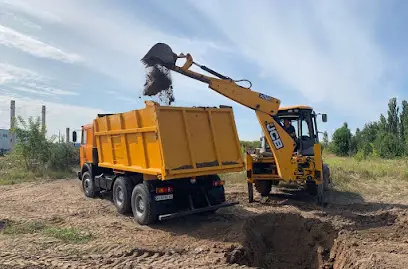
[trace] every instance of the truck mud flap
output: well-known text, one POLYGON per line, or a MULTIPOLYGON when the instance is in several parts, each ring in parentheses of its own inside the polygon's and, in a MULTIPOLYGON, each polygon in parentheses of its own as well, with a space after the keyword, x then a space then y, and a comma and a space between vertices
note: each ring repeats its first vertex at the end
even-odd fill
POLYGON ((239 202, 225 202, 217 205, 200 208, 189 210, 173 213, 169 214, 159 215, 158 218, 160 221, 170 219, 184 216, 209 211, 215 210, 221 208, 233 206, 239 204, 239 202))

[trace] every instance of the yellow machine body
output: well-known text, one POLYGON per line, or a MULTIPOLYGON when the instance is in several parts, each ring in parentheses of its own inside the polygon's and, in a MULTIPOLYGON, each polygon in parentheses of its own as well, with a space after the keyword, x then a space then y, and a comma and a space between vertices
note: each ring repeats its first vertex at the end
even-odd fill
MULTIPOLYGON (((192 177, 229 172, 241 171, 245 166, 241 152, 232 108, 196 108, 161 106, 155 102, 147 101, 144 109, 134 110, 127 112, 102 116, 95 119, 92 126, 93 137, 92 141, 97 150, 98 156, 98 166, 104 168, 110 168, 117 172, 135 172, 145 175, 145 179, 155 179, 166 180, 192 177)), ((88 158, 84 163, 93 161, 88 158)), ((86 146, 80 149, 86 151, 86 146)))

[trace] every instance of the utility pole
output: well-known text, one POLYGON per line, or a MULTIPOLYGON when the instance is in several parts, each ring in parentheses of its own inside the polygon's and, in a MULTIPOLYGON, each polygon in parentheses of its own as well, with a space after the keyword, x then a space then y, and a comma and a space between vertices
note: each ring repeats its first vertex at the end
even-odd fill
POLYGON ((15 145, 15 134, 14 130, 15 126, 15 100, 11 100, 10 109, 10 131, 9 129, 10 135, 10 149, 13 150, 15 145))

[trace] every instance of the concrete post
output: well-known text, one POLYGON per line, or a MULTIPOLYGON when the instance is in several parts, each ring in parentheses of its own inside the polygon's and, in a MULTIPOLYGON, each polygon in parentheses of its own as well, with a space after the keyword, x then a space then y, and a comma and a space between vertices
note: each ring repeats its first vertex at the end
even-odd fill
POLYGON ((42 128, 45 129, 46 127, 46 108, 44 104, 42 107, 42 119, 41 117, 42 124, 42 128))
POLYGON ((70 129, 68 126, 66 129, 66 143, 69 143, 70 141, 70 136, 69 138, 70 134, 70 129))
POLYGON ((10 109, 10 145, 10 149, 13 150, 15 145, 15 134, 13 130, 15 126, 15 119, 16 121, 15 112, 15 100, 11 100, 10 109))

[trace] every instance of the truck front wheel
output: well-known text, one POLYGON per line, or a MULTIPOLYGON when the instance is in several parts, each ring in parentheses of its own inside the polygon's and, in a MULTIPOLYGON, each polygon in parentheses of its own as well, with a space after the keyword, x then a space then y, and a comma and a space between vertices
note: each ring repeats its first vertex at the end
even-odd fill
POLYGON ((146 182, 144 182, 137 185, 133 190, 131 200, 131 204, 134 218, 139 224, 143 225, 147 225, 152 223, 156 221, 157 216, 155 210, 155 202, 152 198, 150 194, 148 186, 146 182))
POLYGON ((84 172, 82 176, 82 185, 85 196, 92 198, 96 197, 97 193, 95 189, 95 186, 93 178, 92 179, 91 174, 87 171, 88 172, 84 172))
POLYGON ((124 214, 130 212, 131 210, 132 185, 130 181, 126 180, 126 178, 121 176, 116 179, 113 186, 113 201, 118 213, 124 214))

